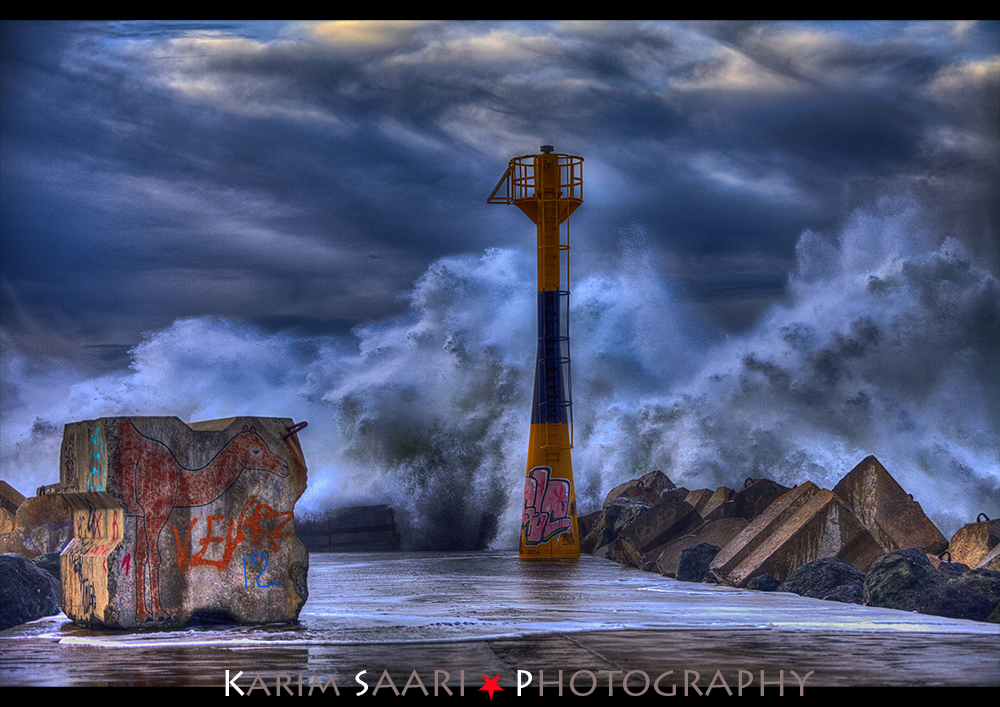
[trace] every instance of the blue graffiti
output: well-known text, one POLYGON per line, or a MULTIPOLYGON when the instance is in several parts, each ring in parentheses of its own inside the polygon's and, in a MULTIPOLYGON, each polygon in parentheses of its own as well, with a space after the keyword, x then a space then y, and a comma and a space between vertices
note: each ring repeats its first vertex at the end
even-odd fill
MULTIPOLYGON (((263 560, 263 565, 260 566, 260 569, 255 578, 255 583, 257 587, 262 589, 281 584, 277 580, 267 585, 260 585, 260 578, 267 566, 267 556, 260 552, 256 552, 250 555, 251 564, 255 570, 258 566, 258 562, 256 558, 259 557, 263 560)), ((244 571, 245 588, 249 588, 249 581, 247 567, 247 557, 244 553, 243 557, 244 571)))
POLYGON ((88 477, 87 488, 90 491, 104 491, 104 480, 101 471, 101 461, 104 448, 104 441, 101 435, 100 428, 96 427, 94 435, 90 435, 90 440, 92 447, 92 466, 88 477))

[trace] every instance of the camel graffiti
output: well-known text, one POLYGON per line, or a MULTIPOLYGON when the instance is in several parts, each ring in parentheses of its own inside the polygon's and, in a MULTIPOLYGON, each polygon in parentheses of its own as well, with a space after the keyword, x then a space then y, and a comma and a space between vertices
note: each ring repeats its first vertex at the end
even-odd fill
POLYGON ((136 618, 143 621, 162 620, 169 618, 160 605, 159 594, 159 576, 160 558, 158 548, 159 535, 174 508, 200 506, 213 502, 225 493, 245 470, 267 472, 283 478, 289 474, 288 462, 271 452, 254 427, 246 426, 225 445, 206 466, 190 470, 179 463, 170 449, 161 441, 145 436, 137 430, 129 419, 121 422, 118 438, 122 474, 120 488, 126 508, 125 515, 137 518, 136 548, 134 558, 136 589, 136 618), (145 572, 148 565, 149 573, 150 606, 147 612, 145 597, 145 572))

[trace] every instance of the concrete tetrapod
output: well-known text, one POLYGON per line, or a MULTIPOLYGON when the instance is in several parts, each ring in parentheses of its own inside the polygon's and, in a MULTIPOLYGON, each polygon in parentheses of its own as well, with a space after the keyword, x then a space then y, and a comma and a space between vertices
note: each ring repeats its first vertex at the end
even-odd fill
POLYGON ((784 494, 772 503, 717 555, 710 569, 723 583, 742 588, 755 576, 767 573, 783 582, 791 572, 811 561, 825 557, 835 557, 863 571, 883 552, 871 535, 836 495, 807 481, 784 494))
POLYGON ((1000 570, 1000 561, 996 558, 1000 548, 1000 519, 994 519, 966 524, 954 534, 948 547, 952 562, 960 562, 973 567, 986 567, 996 570, 1000 570))
POLYGON ((886 552, 910 548, 918 548, 929 554, 938 554, 948 547, 948 541, 923 511, 919 503, 912 499, 874 456, 868 456, 838 482, 833 491, 852 511, 886 552))
POLYGON ((16 510, 14 526, 11 531, 0 536, 0 553, 17 553, 29 558, 63 550, 69 542, 71 534, 71 511, 65 499, 58 494, 27 497, 16 510))

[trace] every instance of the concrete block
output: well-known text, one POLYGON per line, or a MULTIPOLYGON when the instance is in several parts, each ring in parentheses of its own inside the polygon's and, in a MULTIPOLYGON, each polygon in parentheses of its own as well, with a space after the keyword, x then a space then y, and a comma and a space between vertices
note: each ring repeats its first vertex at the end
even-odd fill
POLYGON ((0 536, 4 535, 13 531, 16 525, 16 516, 5 508, 0 508, 0 536))
POLYGON ((62 495, 72 508, 73 539, 61 555, 63 610, 75 623, 116 628, 181 626, 193 618, 225 619, 249 624, 295 621, 307 597, 308 553, 294 533, 294 506, 306 487, 307 468, 291 420, 278 418, 233 418, 186 424, 175 417, 117 417, 72 423, 65 427, 61 458, 62 495))
POLYGON ((745 518, 725 518, 715 521, 706 523, 687 535, 673 540, 660 548, 655 570, 667 577, 675 577, 679 561, 680 553, 685 549, 705 542, 722 548, 727 545, 747 527, 749 523, 745 518))
POLYGON ((714 493, 711 489, 696 489, 689 492, 683 500, 694 508, 701 516, 700 509, 704 508, 714 493))
POLYGON ((662 491, 660 495, 660 502, 680 501, 684 501, 690 492, 690 490, 684 487, 677 487, 675 488, 662 491))
POLYGON ((881 549, 857 518, 831 491, 821 489, 811 482, 805 482, 774 501, 716 556, 710 569, 721 581, 732 586, 743 587, 755 576, 767 573, 783 582, 792 571, 814 560, 826 557, 835 557, 864 572, 881 553, 881 549))
POLYGON ((728 516, 727 511, 735 494, 734 490, 724 486, 720 486, 711 494, 700 508, 695 507, 699 514, 705 519, 717 520, 728 516))
POLYGON ((657 470, 648 473, 638 479, 631 480, 612 489, 607 496, 602 507, 606 508, 612 501, 621 496, 629 497, 644 496, 654 503, 659 503, 661 492, 675 488, 673 482, 661 471, 657 470))
POLYGON ((621 532, 621 537, 629 541, 640 553, 644 554, 676 537, 686 534, 702 523, 702 519, 691 505, 685 502, 668 502, 656 504, 637 517, 621 532))
POLYGON ((930 554, 938 554, 948 546, 948 541, 922 510, 919 503, 913 500, 909 496, 874 456, 869 456, 842 478, 833 491, 852 511, 879 544, 885 552, 911 548, 916 548, 930 554))
POLYGON ((995 519, 966 524, 953 535, 948 547, 952 562, 961 562, 973 568, 979 566, 989 553, 1000 545, 1000 519, 995 519))
POLYGON ((733 501, 736 492, 732 489, 727 487, 719 487, 712 495, 702 510, 698 511, 706 522, 710 522, 730 517, 733 511, 733 501))
POLYGON ((29 558, 33 558, 53 552, 61 552, 70 541, 72 520, 70 509, 63 497, 56 495, 28 497, 18 506, 14 520, 13 529, 0 537, 0 553, 17 553, 29 558))
POLYGON ((24 496, 5 481, 0 480, 0 536, 13 531, 16 525, 16 512, 21 503, 25 500, 24 496))
POLYGON ((581 529, 581 553, 593 554, 600 544, 607 544, 610 540, 610 534, 605 538, 607 526, 606 516, 604 511, 600 511, 593 514, 588 514, 585 521, 588 527, 587 534, 583 535, 581 529), (606 542, 598 542, 601 540, 606 540, 606 542))
POLYGON ((1000 545, 997 545, 984 556, 982 558, 973 569, 988 569, 996 571, 1000 571, 1000 545))
POLYGON ((757 517, 774 501, 791 489, 769 479, 748 479, 742 488, 733 497, 729 517, 742 517, 750 521, 757 517))
POLYGON ((607 546, 605 557, 623 565, 640 569, 642 561, 641 554, 632 542, 622 536, 619 536, 607 546))
POLYGON ((25 499, 23 495, 11 486, 6 481, 0 480, 0 508, 6 510, 12 514, 16 513, 17 509, 25 499))
POLYGON ((587 537, 595 526, 595 525, 603 515, 603 511, 598 511, 582 516, 578 516, 578 528, 581 538, 587 537))

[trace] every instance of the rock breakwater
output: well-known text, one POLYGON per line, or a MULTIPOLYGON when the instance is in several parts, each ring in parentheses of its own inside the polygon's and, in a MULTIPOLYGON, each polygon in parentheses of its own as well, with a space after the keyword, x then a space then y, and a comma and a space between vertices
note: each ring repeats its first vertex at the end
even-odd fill
POLYGON ((981 516, 958 531, 950 542, 874 456, 869 456, 848 472, 832 490, 820 488, 809 480, 791 489, 768 479, 747 479, 741 489, 679 489, 658 470, 611 490, 602 510, 581 518, 582 551, 683 581, 701 581, 754 589, 787 591, 816 598, 906 610, 942 616, 1000 623, 1000 521, 981 516))

